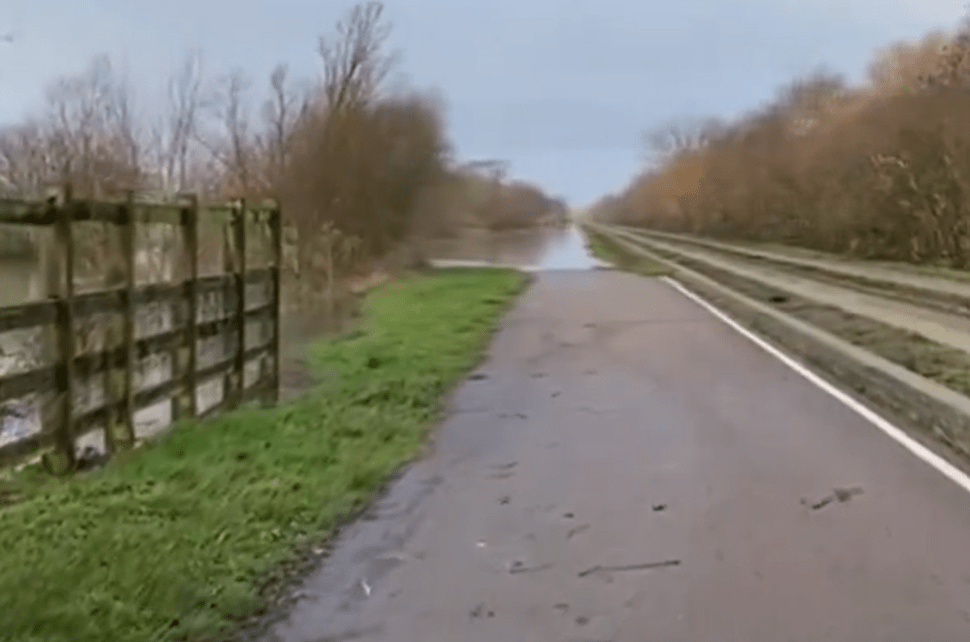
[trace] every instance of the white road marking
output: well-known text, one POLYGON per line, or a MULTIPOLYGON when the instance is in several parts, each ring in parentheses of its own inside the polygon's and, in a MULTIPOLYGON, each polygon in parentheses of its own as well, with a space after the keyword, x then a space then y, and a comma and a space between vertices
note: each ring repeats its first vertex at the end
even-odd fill
POLYGON ((970 492, 970 477, 966 474, 932 451, 912 438, 903 431, 846 393, 822 378, 754 333, 740 325, 726 314, 670 277, 663 277, 663 280, 687 297, 707 310, 716 317, 815 385, 837 399, 892 438, 905 448, 968 492, 970 492))

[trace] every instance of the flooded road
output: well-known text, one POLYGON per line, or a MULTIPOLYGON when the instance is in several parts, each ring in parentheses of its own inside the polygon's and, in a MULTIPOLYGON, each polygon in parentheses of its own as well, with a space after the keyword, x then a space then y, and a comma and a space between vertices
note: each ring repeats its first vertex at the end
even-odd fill
POLYGON ((577 225, 568 226, 506 232, 480 232, 466 234, 459 239, 433 242, 427 249, 431 264, 441 267, 487 265, 514 267, 528 271, 559 270, 589 270, 605 265, 589 254, 583 234, 577 225))
MULTIPOLYGON (((456 390, 429 456, 409 468, 364 518, 346 528, 319 569, 301 584, 294 608, 262 638, 263 642, 644 642, 868 642, 970 639, 970 560, 965 551, 970 526, 970 496, 835 399, 756 346, 664 281, 604 270, 552 270, 539 272, 498 332, 485 363, 456 390)), ((571 265, 568 237, 558 250, 543 249, 516 259, 554 266, 571 265)))

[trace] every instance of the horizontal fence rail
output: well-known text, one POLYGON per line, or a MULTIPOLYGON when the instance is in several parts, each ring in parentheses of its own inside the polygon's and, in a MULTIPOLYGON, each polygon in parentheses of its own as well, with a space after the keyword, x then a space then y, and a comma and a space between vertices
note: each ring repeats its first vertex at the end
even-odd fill
MULTIPOLYGON (((74 469, 88 456, 108 456, 153 435, 179 419, 212 415, 251 401, 276 403, 280 379, 281 211, 274 201, 253 205, 243 201, 202 207, 194 196, 184 196, 174 203, 139 203, 133 194, 119 202, 74 200, 68 188, 43 203, 0 199, 0 234, 11 226, 28 226, 36 238, 37 271, 42 272, 47 298, 0 308, 0 466, 38 455, 56 472, 74 469), (220 261, 203 271, 202 258, 220 261), (84 266, 78 257, 82 252, 88 259, 84 266)), ((0 285, 5 265, 0 258, 0 285)))

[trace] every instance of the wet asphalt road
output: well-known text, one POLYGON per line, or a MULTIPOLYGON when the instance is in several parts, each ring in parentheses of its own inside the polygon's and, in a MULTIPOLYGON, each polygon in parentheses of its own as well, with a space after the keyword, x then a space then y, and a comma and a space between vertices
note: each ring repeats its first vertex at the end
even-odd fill
POLYGON ((610 271, 543 273, 510 314, 485 363, 458 389, 430 456, 410 469, 368 517, 346 530, 329 561, 302 587, 302 600, 266 640, 291 642, 360 641, 405 642, 918 642, 970 640, 970 495, 845 407, 663 282, 610 271))

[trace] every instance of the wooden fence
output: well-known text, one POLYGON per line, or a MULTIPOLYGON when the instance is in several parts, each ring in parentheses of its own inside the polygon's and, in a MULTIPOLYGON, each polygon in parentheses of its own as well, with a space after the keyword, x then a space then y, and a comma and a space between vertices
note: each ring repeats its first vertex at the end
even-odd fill
MULTIPOLYGON (((133 193, 122 202, 78 200, 66 189, 44 202, 0 200, 0 227, 27 226, 39 240, 40 269, 46 270, 47 299, 0 309, 0 338, 6 337, 7 364, 0 363, 0 466, 40 454, 53 471, 73 470, 84 457, 95 453, 105 456, 129 447, 180 419, 212 415, 250 401, 276 402, 279 389, 281 234, 281 211, 274 201, 254 206, 242 200, 223 205, 201 207, 194 196, 183 196, 173 203, 140 202, 133 193), (81 242, 90 239, 92 226, 104 232, 99 253, 81 242), (169 274, 151 275, 144 265, 165 257, 169 274), (139 248, 140 231, 171 241, 139 248), (222 253, 222 264, 204 274, 200 260, 222 253), (11 345, 20 343, 24 358, 10 361, 11 345), (86 252, 88 275, 83 277, 79 255, 86 252), (103 239, 116 239, 114 248, 103 239)), ((0 358, 6 345, 0 341, 0 358)))

